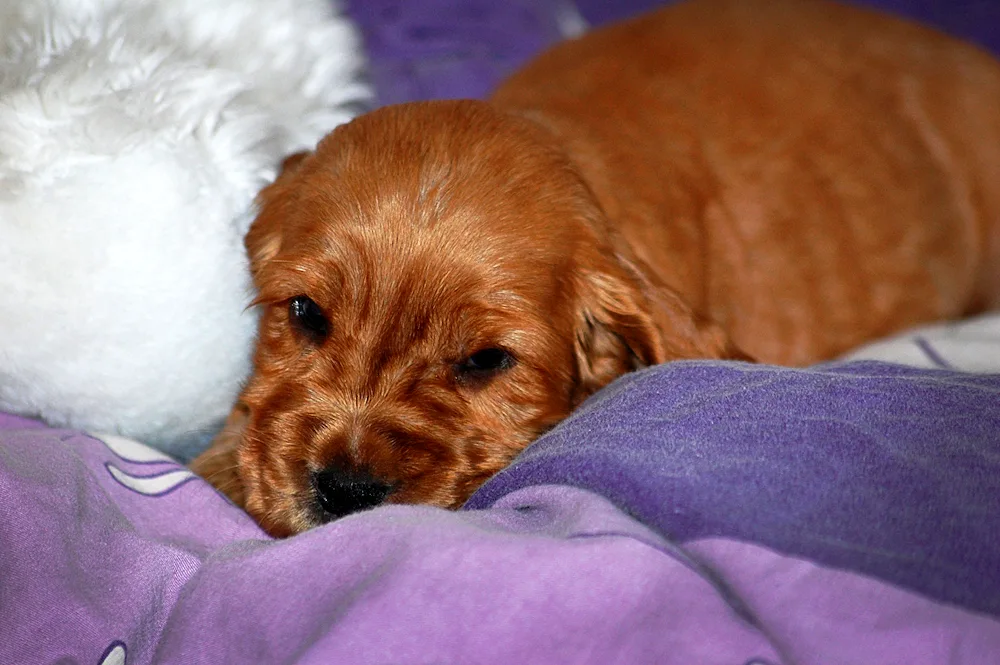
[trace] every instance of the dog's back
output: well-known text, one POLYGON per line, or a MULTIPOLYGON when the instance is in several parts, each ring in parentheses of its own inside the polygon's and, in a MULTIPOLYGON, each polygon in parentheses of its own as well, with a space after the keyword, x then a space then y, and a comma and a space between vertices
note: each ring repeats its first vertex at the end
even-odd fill
POLYGON ((509 80, 493 98, 497 105, 536 118, 559 136, 607 213, 652 272, 729 332, 735 343, 761 361, 797 364, 829 357, 861 342, 922 321, 962 315, 1000 303, 1000 65, 983 52, 941 34, 901 20, 820 0, 696 0, 676 5, 558 46, 509 80))

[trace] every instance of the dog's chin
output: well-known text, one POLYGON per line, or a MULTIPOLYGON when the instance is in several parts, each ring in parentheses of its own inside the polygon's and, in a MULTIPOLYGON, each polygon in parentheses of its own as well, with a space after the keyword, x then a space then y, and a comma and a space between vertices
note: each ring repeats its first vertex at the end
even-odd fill
MULTIPOLYGON (((297 498, 291 499, 275 496, 270 493, 250 491, 246 510, 265 532, 276 538, 286 538, 348 516, 335 516, 323 510, 310 488, 302 487, 292 494, 297 498)), ((399 496, 387 498, 381 505, 394 504, 424 504, 446 509, 457 509, 463 504, 467 496, 446 503, 424 500, 406 498, 407 493, 399 496)), ((440 489, 436 489, 432 494, 440 494, 440 489)))
POLYGON ((279 493, 267 488, 248 485, 246 489, 246 511, 260 526, 265 532, 276 538, 285 538, 319 526, 328 521, 313 500, 310 489, 304 487, 289 493, 279 493))
MULTIPOLYGON (((255 472, 241 477, 256 476, 244 484, 245 496, 244 508, 266 533, 277 538, 285 538, 337 520, 348 515, 333 515, 323 509, 316 490, 309 481, 304 471, 300 474, 302 478, 293 483, 282 483, 283 487, 263 482, 257 478, 281 476, 287 478, 296 474, 290 469, 273 469, 269 472, 255 465, 255 472)), ((458 510, 479 487, 511 461, 516 453, 512 452, 508 457, 492 459, 464 472, 457 471, 447 465, 421 473, 415 478, 398 482, 395 489, 378 505, 417 504, 452 510, 458 510)), ((351 511, 350 515, 363 511, 351 511)))

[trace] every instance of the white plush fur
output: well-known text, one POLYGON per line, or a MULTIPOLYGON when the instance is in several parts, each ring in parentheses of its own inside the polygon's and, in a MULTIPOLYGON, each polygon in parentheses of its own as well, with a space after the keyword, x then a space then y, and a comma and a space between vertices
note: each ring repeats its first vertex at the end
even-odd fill
POLYGON ((314 145, 321 136, 362 109, 370 95, 361 78, 363 56, 356 32, 327 0, 11 0, 0 3, 0 410, 40 417, 52 424, 131 436, 186 458, 224 418, 247 372, 255 325, 242 240, 251 219, 253 195, 273 177, 283 155, 314 145))

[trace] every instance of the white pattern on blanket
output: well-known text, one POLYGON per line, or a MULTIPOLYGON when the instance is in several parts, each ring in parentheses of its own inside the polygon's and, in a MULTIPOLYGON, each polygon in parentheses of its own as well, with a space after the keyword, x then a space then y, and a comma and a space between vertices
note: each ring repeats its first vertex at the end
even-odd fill
POLYGON ((901 364, 927 369, 942 369, 978 373, 1000 373, 1000 313, 996 312, 967 320, 931 325, 915 329, 894 337, 864 346, 845 355, 842 360, 876 360, 901 364))

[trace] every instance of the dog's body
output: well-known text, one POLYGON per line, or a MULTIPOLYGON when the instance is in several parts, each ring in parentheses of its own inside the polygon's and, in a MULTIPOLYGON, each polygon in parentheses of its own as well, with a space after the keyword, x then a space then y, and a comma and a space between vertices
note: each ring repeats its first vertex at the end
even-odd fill
POLYGON ((266 191, 247 243, 263 313, 254 374, 233 416, 232 428, 194 466, 279 536, 385 500, 457 507, 482 481, 594 391, 631 369, 678 358, 744 358, 798 365, 831 357, 861 342, 928 320, 958 316, 1000 304, 1000 65, 972 47, 908 23, 818 0, 700 0, 676 5, 557 47, 508 80, 490 102, 436 102, 384 108, 340 128, 266 191))
POLYGON ((734 343, 759 361, 799 365, 834 356, 865 341, 914 324, 1000 304, 1000 86, 996 63, 983 53, 915 25, 825 3, 703 1, 683 4, 593 35, 586 42, 555 49, 509 80, 494 97, 495 105, 534 117, 555 133, 613 223, 650 274, 659 277, 697 311, 722 326, 734 343))

